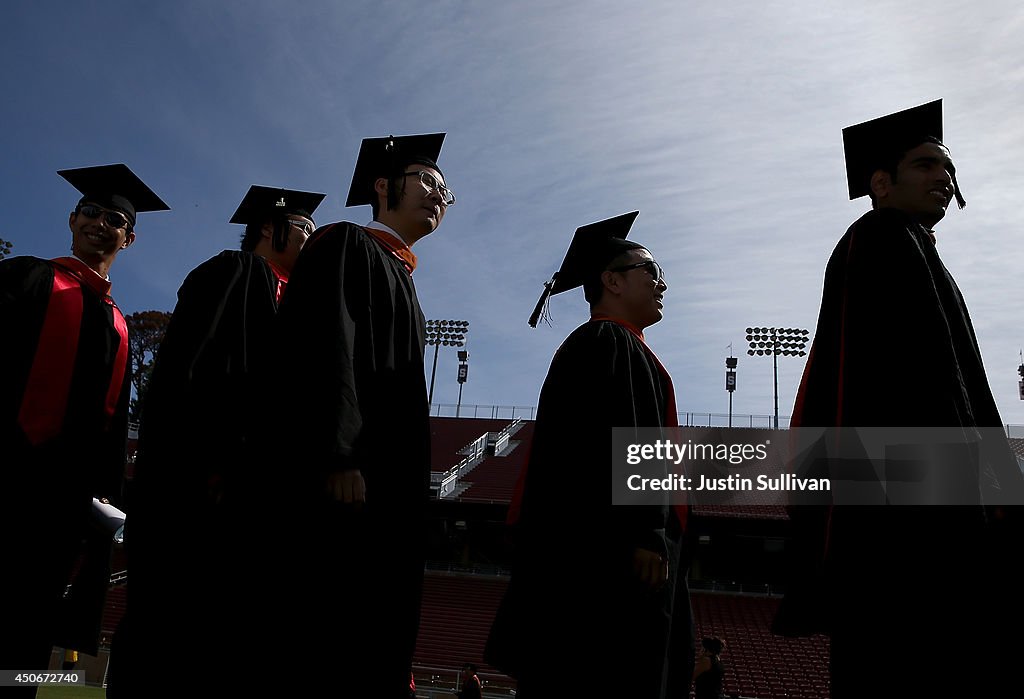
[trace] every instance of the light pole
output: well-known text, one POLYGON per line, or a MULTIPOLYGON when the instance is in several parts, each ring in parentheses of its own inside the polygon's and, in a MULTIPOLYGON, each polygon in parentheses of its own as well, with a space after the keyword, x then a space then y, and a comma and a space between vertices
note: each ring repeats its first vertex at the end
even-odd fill
POLYGON ((462 396, 463 386, 468 378, 468 351, 460 350, 457 354, 460 363, 458 369, 457 379, 459 384, 459 395, 457 404, 456 417, 460 417, 461 400, 462 396))
POLYGON ((1018 372, 1022 379, 1019 382, 1019 395, 1021 400, 1024 400, 1024 349, 1021 352, 1021 363, 1018 369, 1018 372))
POLYGON ((428 320, 426 326, 426 346, 435 346, 428 401, 428 405, 432 405, 432 398, 435 380, 438 355, 438 349, 441 345, 462 347, 465 343, 465 337, 468 332, 469 322, 462 320, 428 320))
POLYGON ((774 364, 774 403, 775 413, 774 428, 778 430, 778 371, 777 358, 780 354, 784 356, 806 356, 805 348, 808 342, 809 331, 805 329, 787 328, 748 328, 746 330, 746 339, 749 344, 748 355, 766 356, 771 354, 774 364))
POLYGON ((729 394, 729 427, 732 428, 733 398, 733 393, 736 389, 736 374, 735 370, 737 366, 738 362, 737 358, 733 357, 730 351, 730 357, 726 358, 726 389, 729 394))

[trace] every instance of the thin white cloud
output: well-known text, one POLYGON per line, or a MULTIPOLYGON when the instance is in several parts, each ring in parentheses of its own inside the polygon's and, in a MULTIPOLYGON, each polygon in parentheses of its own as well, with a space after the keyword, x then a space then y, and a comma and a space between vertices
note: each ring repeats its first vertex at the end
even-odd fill
MULTIPOLYGON (((6 95, 23 95, 22 103, 0 106, 6 128, 0 146, 21 161, 0 163, 4 192, 17 253, 61 254, 69 195, 58 181, 41 189, 45 174, 69 163, 124 160, 159 186, 175 211, 146 218, 147 237, 114 270, 118 299, 129 310, 173 305, 175 287, 194 264, 237 242, 238 231, 225 222, 249 183, 276 183, 328 192, 317 221, 368 219, 369 210, 342 207, 360 137, 447 130, 441 164, 460 199, 437 234, 416 245, 423 264, 415 275, 427 316, 471 319, 471 376, 463 402, 534 404, 553 350, 587 313, 579 293, 552 298, 555 327, 529 330, 525 322, 547 277, 556 269, 576 226, 639 208, 633 236, 651 246, 669 274, 666 319, 648 334, 678 384, 681 410, 725 412, 724 349, 731 341, 741 357, 737 412, 772 412, 772 363, 745 355, 742 329, 754 324, 815 327, 824 265, 836 241, 867 206, 847 201, 840 132, 844 126, 939 97, 945 98, 946 132, 970 206, 939 225, 940 251, 968 300, 997 400, 1007 422, 1024 423, 1024 403, 1016 399, 1017 350, 1024 341, 1016 309, 1024 256, 1017 243, 1016 195, 1021 191, 1022 13, 1014 3, 836 3, 520 2, 316 2, 285 6, 268 1, 239 4, 182 3, 130 12, 71 8, 59 18, 44 17, 41 4, 15 10, 0 57, 16 69, 0 77, 6 95), (123 47, 83 53, 76 49, 83 21, 126 38, 123 47), (18 235, 39 220, 38 208, 55 207, 44 234, 18 235), (16 202, 36 203, 24 213, 16 202)), ((779 366, 780 412, 789 414, 803 364, 790 358, 779 366)), ((434 399, 455 402, 458 386, 440 373, 434 399)))

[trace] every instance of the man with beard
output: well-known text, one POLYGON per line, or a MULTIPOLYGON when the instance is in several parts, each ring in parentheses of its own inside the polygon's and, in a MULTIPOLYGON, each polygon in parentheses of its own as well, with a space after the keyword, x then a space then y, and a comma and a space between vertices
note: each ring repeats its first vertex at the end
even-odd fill
POLYGON ((988 384, 974 330, 960 290, 939 257, 935 229, 953 198, 964 207, 949 149, 942 142, 941 100, 844 129, 850 199, 870 195, 873 208, 850 227, 829 259, 815 338, 799 389, 791 423, 798 443, 814 443, 801 467, 830 468, 833 501, 822 505, 797 504, 790 508, 796 554, 792 582, 775 623, 776 632, 792 636, 824 631, 831 635, 831 689, 833 698, 873 696, 982 696, 984 687, 1012 665, 987 659, 983 668, 962 653, 962 642, 992 633, 993 618, 1019 619, 1018 603, 1003 605, 1020 594, 1009 591, 997 567, 1011 511, 998 506, 1020 503, 1021 476, 1001 430, 1002 423, 988 384), (877 673, 879 633, 899 642, 893 673, 877 673), (956 583, 958 577, 990 581, 983 594, 956 583), (914 352, 909 363, 899 362, 889 348, 914 352), (883 461, 870 455, 879 439, 887 448, 883 461), (819 458, 819 449, 833 449, 828 458, 819 458), (820 440, 811 428, 828 429, 820 440))

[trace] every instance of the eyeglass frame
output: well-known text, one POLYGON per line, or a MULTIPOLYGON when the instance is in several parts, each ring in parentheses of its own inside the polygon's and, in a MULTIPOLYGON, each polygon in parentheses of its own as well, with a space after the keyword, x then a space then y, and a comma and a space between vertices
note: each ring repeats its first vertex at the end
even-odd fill
POLYGON ((103 207, 97 204, 89 203, 81 203, 75 207, 75 213, 80 213, 90 219, 98 219, 102 218, 106 225, 117 230, 123 228, 127 231, 131 231, 133 227, 131 220, 123 213, 119 211, 103 207), (118 217, 123 220, 123 224, 110 221, 110 218, 114 216, 118 217), (86 208, 96 209, 98 212, 95 216, 90 214, 85 211, 86 208))
POLYGON ((619 272, 624 272, 632 269, 643 268, 650 268, 645 270, 652 276, 655 284, 661 283, 665 278, 664 270, 656 260, 646 260, 642 262, 610 268, 606 271, 619 272), (655 269, 658 275, 653 274, 655 269))
POLYGON ((310 219, 306 221, 300 221, 291 218, 287 218, 289 225, 303 232, 308 236, 311 236, 316 229, 316 224, 310 219))
POLYGON ((418 176, 422 185, 426 188, 428 192, 437 191, 441 195, 443 206, 448 207, 455 204, 456 198, 453 191, 442 184, 431 173, 424 169, 424 170, 404 172, 402 176, 418 176), (423 178, 428 177, 434 181, 434 186, 429 185, 423 178), (451 197, 450 201, 446 201, 446 194, 451 197))

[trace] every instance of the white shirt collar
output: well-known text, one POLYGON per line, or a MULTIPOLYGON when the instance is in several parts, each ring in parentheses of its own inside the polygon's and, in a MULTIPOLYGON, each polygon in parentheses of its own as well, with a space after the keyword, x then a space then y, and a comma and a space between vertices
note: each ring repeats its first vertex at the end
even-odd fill
POLYGON ((382 231, 391 235, 396 238, 405 246, 409 247, 409 245, 398 232, 386 225, 376 220, 374 220, 369 223, 365 224, 364 228, 371 228, 382 231))
MULTIPOLYGON (((91 266, 75 254, 73 252, 73 257, 81 262, 91 269, 91 266)), ((109 282, 110 280, 109 275, 103 277, 104 280, 109 282)), ((99 276, 98 273, 97 276, 99 276)))

